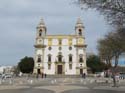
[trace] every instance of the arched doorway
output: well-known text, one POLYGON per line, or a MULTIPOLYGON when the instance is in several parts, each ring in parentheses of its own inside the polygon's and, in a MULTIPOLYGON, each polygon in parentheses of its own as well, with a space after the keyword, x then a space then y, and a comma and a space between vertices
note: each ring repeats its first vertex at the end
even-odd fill
POLYGON ((83 72, 83 69, 80 69, 80 73, 82 76, 83 72))
POLYGON ((55 73, 60 75, 61 74, 65 74, 65 64, 63 56, 61 52, 59 52, 57 56, 57 61, 56 59, 55 65, 56 69, 55 67, 55 73))
POLYGON ((57 74, 63 74, 63 65, 57 65, 57 74))

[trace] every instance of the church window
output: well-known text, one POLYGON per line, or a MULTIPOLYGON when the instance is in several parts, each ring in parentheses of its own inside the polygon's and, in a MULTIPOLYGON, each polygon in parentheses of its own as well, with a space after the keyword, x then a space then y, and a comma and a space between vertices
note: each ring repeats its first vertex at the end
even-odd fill
POLYGON ((51 69, 51 64, 48 64, 48 69, 51 69))
POLYGON ((69 62, 72 62, 72 54, 70 54, 69 57, 69 62))
POLYGON ((82 64, 79 65, 82 67, 82 64))
POLYGON ((39 35, 40 36, 42 36, 42 30, 40 28, 39 35))
POLYGON ((62 62, 62 55, 59 55, 58 57, 58 61, 61 62, 62 62))
POLYGON ((52 48, 53 47, 48 47, 48 50, 51 50, 52 48))
POLYGON ((83 30, 79 29, 79 35, 82 35, 82 31, 83 30))
POLYGON ((38 55, 38 59, 37 62, 41 62, 41 55, 38 55))
POLYGON ((69 64, 69 69, 72 69, 72 64, 69 64))
POLYGON ((81 53, 79 56, 79 62, 83 62, 83 55, 81 53))
POLYGON ((51 54, 49 54, 48 57, 48 62, 51 62, 51 54))
POLYGON ((83 58, 81 58, 80 57, 79 62, 83 62, 83 58))
POLYGON ((70 45, 69 50, 72 50, 72 47, 70 45))
POLYGON ((63 47, 59 47, 59 50, 63 49, 61 48, 63 47))

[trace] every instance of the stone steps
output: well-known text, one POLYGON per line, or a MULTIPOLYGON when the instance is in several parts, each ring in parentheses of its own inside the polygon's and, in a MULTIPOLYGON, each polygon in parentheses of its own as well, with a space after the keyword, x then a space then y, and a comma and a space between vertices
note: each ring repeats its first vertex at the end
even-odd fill
POLYGON ((82 76, 78 75, 47 75, 47 78, 80 78, 82 76))

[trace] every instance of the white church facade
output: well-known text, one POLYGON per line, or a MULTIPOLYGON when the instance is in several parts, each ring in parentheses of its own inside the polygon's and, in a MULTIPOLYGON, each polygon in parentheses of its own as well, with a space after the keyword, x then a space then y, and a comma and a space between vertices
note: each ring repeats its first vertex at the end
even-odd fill
POLYGON ((45 73, 49 75, 55 75, 59 74, 64 75, 78 75, 83 73, 87 73, 86 58, 86 46, 85 42, 84 27, 82 22, 80 18, 78 18, 76 23, 75 30, 73 35, 48 35, 47 32, 47 28, 42 18, 41 20, 37 27, 36 37, 36 41, 34 46, 35 48, 35 54, 34 61, 35 61, 34 68, 34 72, 32 72, 36 74, 45 73))

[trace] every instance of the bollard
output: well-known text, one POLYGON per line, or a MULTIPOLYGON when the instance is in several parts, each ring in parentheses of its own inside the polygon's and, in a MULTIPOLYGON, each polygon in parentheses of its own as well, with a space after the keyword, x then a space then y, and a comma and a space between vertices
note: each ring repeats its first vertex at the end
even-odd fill
POLYGON ((81 79, 80 82, 83 83, 83 79, 81 79))
POLYGON ((55 81, 51 80, 51 83, 54 84, 54 82, 55 81))
POLYGON ((0 80, 0 86, 2 84, 2 80, 0 80))
POLYGON ((27 79, 27 83, 30 83, 29 79, 28 81, 27 79))
POLYGON ((30 80, 31 85, 33 82, 33 80, 30 80))
POLYGON ((55 84, 57 82, 55 78, 55 84))
POLYGON ((97 80, 95 80, 95 83, 97 83, 97 80))
POLYGON ((3 80, 2 78, 2 82, 5 82, 4 78, 3 80))
POLYGON ((85 85, 88 83, 84 82, 82 83, 85 85))
POLYGON ((109 83, 108 79, 107 81, 106 79, 105 83, 109 83))
POLYGON ((9 80, 9 84, 12 84, 12 80, 9 80))
POLYGON ((90 80, 90 83, 93 83, 93 80, 90 80))

